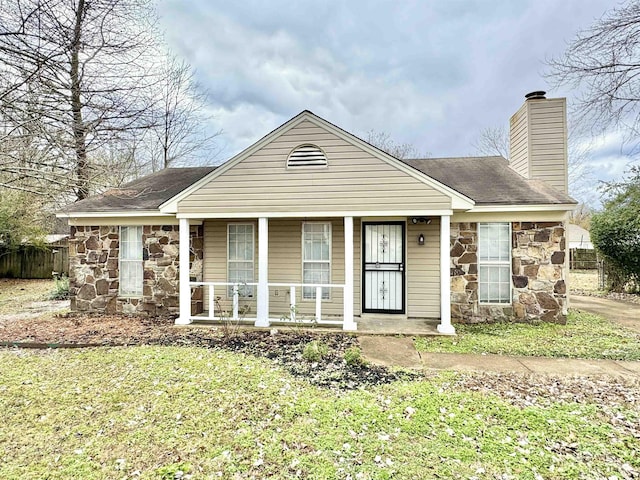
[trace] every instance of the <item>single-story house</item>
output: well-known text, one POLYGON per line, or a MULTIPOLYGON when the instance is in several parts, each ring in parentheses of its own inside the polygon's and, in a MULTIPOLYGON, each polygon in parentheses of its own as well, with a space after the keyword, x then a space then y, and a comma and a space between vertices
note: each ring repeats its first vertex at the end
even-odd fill
POLYGON ((396 319, 435 319, 441 333, 455 333, 453 323, 503 320, 563 322, 567 306, 566 221, 576 202, 568 196, 566 99, 546 99, 544 92, 533 92, 511 119, 511 160, 493 157, 398 159, 311 112, 303 111, 218 167, 171 168, 140 178, 121 188, 74 203, 61 213, 71 224, 70 253, 71 309, 79 311, 117 313, 177 314, 176 324, 241 319, 263 327, 279 322, 311 322, 340 325, 344 330, 356 330, 359 320, 378 316, 391 323, 396 319))

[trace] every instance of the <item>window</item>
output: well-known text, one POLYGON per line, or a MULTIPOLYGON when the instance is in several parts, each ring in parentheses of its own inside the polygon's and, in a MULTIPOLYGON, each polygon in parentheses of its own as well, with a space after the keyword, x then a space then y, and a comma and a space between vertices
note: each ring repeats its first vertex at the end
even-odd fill
POLYGON ((120 255, 119 276, 120 294, 124 296, 141 296, 143 292, 143 257, 142 230, 142 226, 120 226, 120 255))
POLYGON ((287 168, 323 167, 327 167, 327 159, 321 148, 315 145, 301 145, 293 150, 289 155, 287 162, 287 168))
MULTIPOLYGON (((230 283, 254 283, 254 224, 228 224, 228 277, 227 281, 230 283)), ((253 286, 243 285, 239 285, 239 295, 242 297, 253 297, 253 286)), ((228 292, 228 296, 233 296, 233 287, 229 285, 228 292)))
MULTIPOLYGON (((308 284, 329 284, 331 276, 330 270, 331 264, 331 223, 309 223, 305 222, 302 226, 303 271, 303 283, 308 284)), ((303 287, 303 299, 316 299, 316 288, 312 287, 303 287)), ((330 290, 327 286, 322 289, 322 299, 330 299, 330 290)))
POLYGON ((479 284, 479 303, 511 303, 511 235, 509 223, 480 223, 478 227, 478 262, 479 284))

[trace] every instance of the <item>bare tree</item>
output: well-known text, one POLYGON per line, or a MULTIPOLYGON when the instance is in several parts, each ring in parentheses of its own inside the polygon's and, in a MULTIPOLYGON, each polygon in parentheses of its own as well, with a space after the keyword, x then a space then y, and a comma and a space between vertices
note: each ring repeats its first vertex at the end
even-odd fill
POLYGON ((472 144, 478 155, 491 156, 499 155, 507 159, 509 158, 509 133, 506 128, 500 127, 487 127, 480 132, 480 134, 472 144))
POLYGON ((601 133, 611 126, 627 127, 635 138, 640 130, 640 0, 631 0, 609 11, 589 28, 579 32, 562 55, 547 62, 550 69, 546 76, 556 86, 569 86, 580 91, 581 95, 574 104, 574 108, 582 123, 589 126, 593 133, 601 133))
POLYGON ((430 157, 430 154, 427 152, 420 154, 417 148, 413 145, 409 143, 396 143, 387 132, 378 132, 374 130, 369 130, 364 139, 366 142, 382 150, 396 158, 401 159, 424 158, 430 157))
POLYGON ((188 63, 169 56, 162 68, 161 79, 158 90, 159 97, 155 102, 153 127, 149 133, 151 142, 148 146, 152 171, 179 164, 192 163, 199 158, 210 161, 215 149, 215 138, 222 132, 209 130, 208 121, 212 118, 206 115, 207 93, 196 84, 193 71, 188 63))
MULTIPOLYGON (((13 164, 2 172, 7 186, 17 185, 16 179, 30 176, 33 168, 50 183, 72 189, 77 200, 85 199, 91 192, 93 180, 101 176, 94 170, 104 167, 91 156, 109 142, 124 138, 137 129, 146 128, 151 124, 148 90, 159 81, 152 64, 157 53, 152 10, 149 0, 14 0, 4 5, 0 17, 0 66, 5 82, 0 93, 0 106, 6 134, 19 139, 31 138, 31 146, 39 153, 36 166, 13 164)), ((11 162, 12 154, 3 157, 5 162, 11 162)))
POLYGON ((570 214, 569 218, 569 222, 580 226, 588 230, 590 229, 590 224, 591 218, 593 214, 593 209, 584 203, 579 203, 576 207, 570 214))

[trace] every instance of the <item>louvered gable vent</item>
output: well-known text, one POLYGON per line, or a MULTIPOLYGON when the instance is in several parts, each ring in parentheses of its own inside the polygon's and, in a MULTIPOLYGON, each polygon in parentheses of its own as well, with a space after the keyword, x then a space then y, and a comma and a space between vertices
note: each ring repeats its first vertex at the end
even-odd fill
POLYGON ((301 145, 293 150, 290 154, 287 160, 287 168, 323 167, 327 167, 327 159, 323 151, 317 145, 301 145))

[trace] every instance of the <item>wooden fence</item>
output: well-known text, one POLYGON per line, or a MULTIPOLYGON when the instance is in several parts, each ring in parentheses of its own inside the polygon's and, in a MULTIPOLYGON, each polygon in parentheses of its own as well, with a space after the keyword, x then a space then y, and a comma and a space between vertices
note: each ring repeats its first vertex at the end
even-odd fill
POLYGON ((52 275, 69 275, 69 265, 68 246, 54 246, 41 249, 28 245, 21 247, 17 250, 9 252, 4 252, 0 251, 0 278, 44 279, 47 278, 52 278, 52 275))

